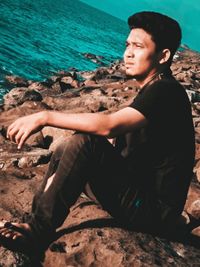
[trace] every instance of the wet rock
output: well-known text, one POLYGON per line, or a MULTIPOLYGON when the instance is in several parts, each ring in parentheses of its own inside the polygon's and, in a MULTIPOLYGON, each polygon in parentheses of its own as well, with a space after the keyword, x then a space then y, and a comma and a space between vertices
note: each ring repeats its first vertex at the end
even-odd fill
POLYGON ((102 60, 105 58, 103 56, 99 56, 91 53, 82 53, 83 56, 88 59, 97 64, 103 64, 102 60))
POLYGON ((6 81, 12 85, 19 87, 29 86, 28 85, 28 81, 25 79, 21 77, 13 75, 8 75, 6 76, 5 77, 6 81))

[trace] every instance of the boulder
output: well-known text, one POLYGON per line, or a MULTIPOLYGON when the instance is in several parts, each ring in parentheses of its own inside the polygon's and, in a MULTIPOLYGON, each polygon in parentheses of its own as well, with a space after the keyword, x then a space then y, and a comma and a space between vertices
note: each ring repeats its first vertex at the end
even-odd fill
POLYGON ((45 84, 41 82, 32 82, 28 87, 29 90, 40 91, 38 92, 45 90, 47 90, 49 87, 45 84))
POLYGON ((4 99, 4 107, 3 105, 4 110, 7 110, 20 105, 27 101, 40 101, 42 100, 42 96, 41 95, 38 91, 32 90, 28 90, 28 88, 26 87, 16 87, 18 88, 13 88, 10 92, 5 95, 3 99, 4 99))
POLYGON ((40 164, 43 164, 48 162, 52 153, 49 150, 40 148, 32 148, 27 145, 24 146, 22 150, 18 150, 16 146, 8 143, 3 143, 5 144, 1 144, 0 163, 0 168, 2 171, 6 171, 8 169, 12 167, 25 168, 29 167, 28 168, 36 166, 40 164))
POLYGON ((14 75, 7 75, 6 77, 5 75, 5 80, 10 84, 15 86, 20 87, 28 86, 28 81, 25 79, 21 77, 14 75))
POLYGON ((98 69, 97 69, 94 74, 91 78, 91 80, 95 81, 105 79, 108 77, 106 76, 110 74, 107 68, 103 67, 98 69))

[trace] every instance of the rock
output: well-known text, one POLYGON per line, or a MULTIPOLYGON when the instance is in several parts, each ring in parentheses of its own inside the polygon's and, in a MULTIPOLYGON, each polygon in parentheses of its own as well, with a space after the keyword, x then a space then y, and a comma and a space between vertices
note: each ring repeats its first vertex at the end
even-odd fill
POLYGON ((60 234, 60 238, 53 243, 47 251, 44 263, 44 267, 51 267, 55 266, 55 260, 58 267, 71 266, 94 266, 99 267, 103 266, 107 267, 114 266, 118 267, 137 266, 171 266, 172 263, 176 263, 177 266, 190 266, 191 262, 198 264, 199 260, 198 254, 199 250, 187 246, 187 250, 182 244, 176 242, 173 243, 162 238, 135 231, 129 231, 119 226, 106 212, 101 209, 101 207, 86 198, 80 198, 72 208, 69 216, 62 228, 64 234, 60 234), (168 245, 168 249, 166 249, 166 241, 168 245))
POLYGON ((67 71, 60 71, 56 74, 61 78, 70 77, 74 80, 78 79, 77 72, 75 71, 69 71, 71 72, 67 71))
POLYGON ((41 131, 38 132, 33 134, 26 140, 26 144, 32 147, 47 148, 47 144, 45 144, 45 140, 41 131))
POLYGON ((192 230, 192 234, 196 237, 200 238, 200 226, 192 230))
POLYGON ((94 86, 97 84, 95 81, 91 80, 85 80, 83 84, 83 86, 89 87, 94 86))
POLYGON ((32 82, 28 87, 29 90, 40 91, 38 92, 45 90, 49 89, 48 88, 47 86, 40 82, 32 82))
POLYGON ((28 86, 28 81, 25 79, 21 77, 13 75, 9 75, 5 76, 6 81, 12 85, 14 85, 18 87, 21 87, 28 86))
POLYGON ((87 80, 91 80, 92 76, 93 78, 94 72, 90 71, 81 71, 83 72, 79 72, 79 73, 83 79, 87 80))
POLYGON ((71 77, 63 77, 61 80, 62 83, 69 84, 71 85, 71 88, 78 88, 79 87, 79 83, 75 78, 71 77))
POLYGON ((5 141, 5 137, 0 133, 0 144, 4 142, 5 141))
POLYGON ((199 183, 200 183, 200 160, 198 163, 198 169, 196 171, 196 176, 199 183))
MULTIPOLYGON (((64 87, 66 86, 64 84, 62 88, 61 89, 61 85, 60 81, 56 81, 52 86, 52 88, 54 92, 54 94, 61 94, 65 89, 64 87)), ((70 87, 66 88, 67 89, 70 89, 68 88, 70 87)))
POLYGON ((103 64, 102 60, 105 58, 102 56, 95 55, 91 53, 82 53, 83 56, 88 59, 97 64, 103 64))
POLYGON ((62 81, 59 81, 60 87, 62 92, 66 92, 64 91, 72 88, 78 88, 79 84, 77 80, 75 80, 71 77, 64 77, 60 80, 62 81))
POLYGON ((199 80, 200 80, 200 72, 197 72, 196 74, 195 72, 193 78, 199 80))
POLYGON ((109 70, 108 72, 107 68, 103 67, 98 69, 97 69, 94 74, 91 78, 91 80, 95 81, 103 79, 106 79, 107 75, 109 75, 109 70))
POLYGON ((49 149, 50 151, 54 151, 54 150, 59 143, 60 145, 60 142, 66 140, 67 142, 67 138, 71 136, 73 132, 74 131, 65 130, 52 127, 45 127, 42 129, 42 133, 44 137, 44 139, 49 140, 49 149))
POLYGON ((73 83, 69 83, 59 82, 61 91, 62 93, 69 89, 74 88, 72 84, 73 83))
POLYGON ((182 73, 183 72, 179 73, 176 75, 176 79, 180 81, 181 82, 185 82, 186 80, 186 74, 184 72, 182 73))
POLYGON ((46 163, 48 162, 51 155, 51 153, 49 150, 38 148, 31 148, 27 146, 22 150, 17 150, 16 146, 10 145, 10 148, 7 144, 3 144, 1 145, 0 164, 0 169, 4 171, 11 167, 15 166, 21 168, 31 167, 46 163))
POLYGON ((195 218, 199 220, 200 220, 200 199, 197 199, 197 200, 193 202, 188 210, 189 213, 195 218))
POLYGON ((27 89, 26 87, 18 87, 20 88, 15 88, 13 89, 3 97, 4 101, 4 109, 6 110, 13 107, 17 106, 20 102, 24 95, 27 89))
POLYGON ((24 87, 18 87, 20 88, 15 88, 13 89, 8 93, 4 96, 4 110, 7 110, 22 104, 26 101, 41 101, 42 99, 42 97, 40 93, 34 90, 28 90, 28 88, 24 87))
POLYGON ((42 101, 42 99, 43 99, 41 94, 37 91, 33 90, 29 90, 25 91, 25 93, 20 103, 21 104, 27 101, 42 101))

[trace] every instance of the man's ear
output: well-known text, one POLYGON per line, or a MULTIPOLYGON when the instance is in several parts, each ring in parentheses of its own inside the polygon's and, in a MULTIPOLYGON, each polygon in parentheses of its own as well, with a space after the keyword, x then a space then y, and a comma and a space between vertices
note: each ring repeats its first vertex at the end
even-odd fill
POLYGON ((171 55, 171 51, 170 50, 166 48, 167 49, 163 49, 160 53, 160 58, 159 63, 162 64, 166 63, 170 58, 171 55))

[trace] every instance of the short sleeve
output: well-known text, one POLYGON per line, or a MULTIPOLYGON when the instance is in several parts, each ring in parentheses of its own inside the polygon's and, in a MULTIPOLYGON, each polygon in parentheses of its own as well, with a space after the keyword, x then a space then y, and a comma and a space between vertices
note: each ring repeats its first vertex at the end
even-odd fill
POLYGON ((147 120, 152 121, 150 120, 155 120, 156 118, 161 117, 161 113, 164 117, 164 113, 166 113, 168 109, 167 104, 170 100, 171 95, 170 91, 169 84, 165 83, 161 81, 158 81, 153 84, 142 89, 131 104, 130 103, 130 107, 132 107, 137 110, 144 115, 147 120))

